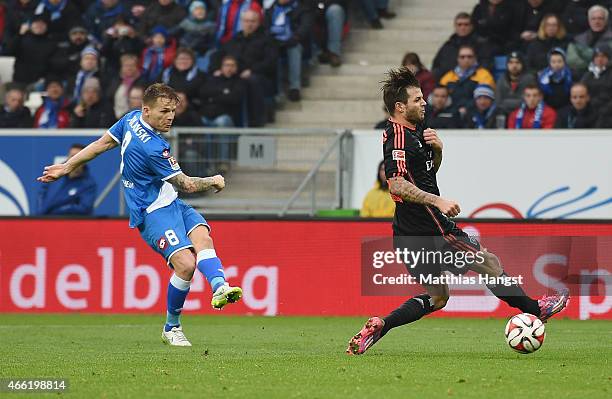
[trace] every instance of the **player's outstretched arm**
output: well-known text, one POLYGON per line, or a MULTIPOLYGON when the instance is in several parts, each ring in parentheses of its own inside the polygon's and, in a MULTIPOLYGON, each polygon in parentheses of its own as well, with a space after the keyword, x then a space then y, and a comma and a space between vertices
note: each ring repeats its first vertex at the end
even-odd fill
POLYGON ((75 169, 93 159, 99 155, 117 146, 119 144, 107 133, 106 133, 97 140, 93 142, 62 164, 56 164, 45 167, 42 175, 36 179, 41 182, 48 183, 52 182, 71 172, 75 169))
POLYGON ((434 194, 429 193, 420 189, 415 185, 411 183, 402 177, 394 177, 389 180, 389 185, 390 193, 400 197, 405 201, 410 202, 437 207, 442 213, 450 217, 457 216, 460 212, 460 206, 454 201, 445 199, 434 194))
POLYGON ((183 173, 180 173, 167 180, 169 182, 175 186, 180 192, 193 193, 202 192, 215 187, 217 193, 225 187, 225 182, 223 176, 219 175, 201 178, 202 177, 192 177, 188 176, 183 173))

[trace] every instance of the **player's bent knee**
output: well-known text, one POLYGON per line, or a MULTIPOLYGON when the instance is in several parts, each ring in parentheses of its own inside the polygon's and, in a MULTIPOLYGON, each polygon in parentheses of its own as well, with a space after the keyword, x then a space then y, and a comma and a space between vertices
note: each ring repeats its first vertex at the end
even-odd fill
POLYGON ((485 261, 483 265, 487 273, 488 274, 494 276, 498 276, 503 273, 503 269, 500 262, 498 258, 495 254, 489 252, 485 252, 484 255, 485 261))
POLYGON ((177 275, 182 278, 190 280, 194 273, 196 268, 195 257, 189 249, 183 249, 174 254, 170 259, 170 263, 171 263, 177 275))

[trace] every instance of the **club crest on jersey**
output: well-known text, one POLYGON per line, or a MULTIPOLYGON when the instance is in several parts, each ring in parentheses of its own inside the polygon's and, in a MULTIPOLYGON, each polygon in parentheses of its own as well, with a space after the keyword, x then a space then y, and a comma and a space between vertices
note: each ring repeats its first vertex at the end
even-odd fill
POLYGON ((168 158, 170 157, 170 153, 169 149, 164 149, 162 153, 162 155, 164 158, 168 158))
POLYGON ((405 151, 403 150, 393 150, 392 153, 392 159, 394 160, 401 161, 405 161, 405 151))
POLYGON ((179 164, 173 156, 170 156, 168 159, 170 165, 173 170, 179 170, 180 168, 179 164))
POLYGON ((160 250, 164 250, 168 244, 165 237, 161 237, 157 242, 157 246, 160 250))

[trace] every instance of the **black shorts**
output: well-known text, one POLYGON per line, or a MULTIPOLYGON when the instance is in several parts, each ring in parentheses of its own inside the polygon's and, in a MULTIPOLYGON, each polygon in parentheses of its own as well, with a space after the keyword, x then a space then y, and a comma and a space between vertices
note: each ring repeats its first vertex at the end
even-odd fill
POLYGON ((431 236, 394 236, 394 247, 403 253, 407 251, 415 254, 407 257, 405 263, 409 273, 416 278, 429 275, 436 277, 441 275, 442 271, 448 271, 456 275, 468 273, 471 265, 479 260, 481 255, 481 246, 476 238, 469 236, 457 226, 443 235, 431 236), (415 255, 421 260, 415 262, 415 255))

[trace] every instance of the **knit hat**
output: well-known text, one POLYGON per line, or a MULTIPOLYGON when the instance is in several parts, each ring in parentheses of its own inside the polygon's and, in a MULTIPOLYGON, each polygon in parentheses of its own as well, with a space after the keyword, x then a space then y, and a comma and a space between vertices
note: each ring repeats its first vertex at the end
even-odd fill
POLYGON ((207 8, 206 3, 200 0, 195 0, 190 4, 189 9, 189 13, 191 14, 194 10, 196 8, 201 7, 205 9, 206 10, 207 8))
POLYGON ((604 44, 595 48, 594 49, 593 53, 593 57, 598 54, 603 54, 607 56, 608 58, 612 58, 612 50, 609 46, 604 44))
POLYGON ((153 36, 157 34, 159 34, 163 35, 165 39, 167 39, 169 35, 167 30, 164 26, 160 25, 156 25, 151 31, 151 36, 153 36))
POLYGON ((80 25, 76 25, 69 30, 69 35, 71 35, 78 32, 87 34, 88 32, 86 28, 84 26, 80 25))
POLYGON ((524 59, 524 57, 522 53, 518 51, 513 51, 509 53, 507 57, 507 61, 509 61, 512 59, 516 59, 524 65, 525 64, 524 59))
POLYGON ((495 100, 495 95, 493 90, 491 86, 486 84, 481 84, 476 87, 474 91, 473 98, 476 99, 479 97, 483 96, 488 97, 492 100, 495 100))
POLYGON ((547 60, 550 61, 550 57, 554 54, 558 54, 562 56, 563 60, 566 61, 566 52, 560 47, 554 47, 548 52, 547 56, 547 60))
POLYGON ((98 57, 99 55, 98 51, 92 46, 86 46, 81 52, 81 57, 86 56, 84 55, 90 54, 95 56, 98 57))

